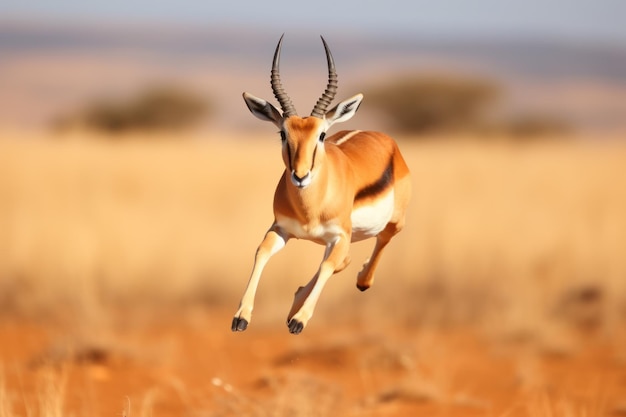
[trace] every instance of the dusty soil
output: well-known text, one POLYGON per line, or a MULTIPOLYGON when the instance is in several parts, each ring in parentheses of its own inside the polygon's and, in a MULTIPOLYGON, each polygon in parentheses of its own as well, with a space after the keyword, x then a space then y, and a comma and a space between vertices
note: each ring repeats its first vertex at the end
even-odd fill
POLYGON ((231 310, 203 310, 197 313, 140 324, 129 319, 101 329, 4 317, 0 322, 0 367, 5 385, 0 393, 2 416, 24 415, 77 416, 269 416, 397 416, 420 415, 477 416, 626 416, 626 347, 616 342, 615 335, 589 334, 563 349, 547 349, 527 340, 504 340, 474 328, 428 328, 403 324, 345 322, 335 325, 322 319, 313 321, 301 336, 290 335, 282 322, 254 324, 244 333, 230 333, 231 310))

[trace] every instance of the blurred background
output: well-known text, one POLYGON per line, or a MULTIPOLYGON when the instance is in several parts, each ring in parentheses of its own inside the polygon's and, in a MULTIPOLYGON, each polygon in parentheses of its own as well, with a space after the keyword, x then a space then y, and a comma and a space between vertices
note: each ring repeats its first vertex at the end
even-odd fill
MULTIPOLYGON (((301 115, 308 113, 326 85, 326 64, 319 34, 329 41, 338 67, 341 98, 362 92, 367 96, 359 114, 344 127, 388 131, 398 137, 414 176, 415 193, 407 229, 394 243, 381 270, 379 303, 393 302, 400 287, 414 299, 399 315, 473 321, 476 315, 505 328, 533 333, 550 316, 601 324, 623 320, 626 307, 626 170, 623 132, 626 127, 626 29, 620 20, 626 8, 620 1, 428 2, 322 2, 303 11, 285 2, 244 6, 233 4, 122 2, 55 1, 44 3, 26 1, 0 5, 0 123, 2 135, 0 158, 0 282, 3 311, 30 315, 65 308, 96 312, 107 305, 224 304, 235 307, 247 278, 254 250, 272 219, 271 196, 282 167, 273 129, 250 115, 240 98, 243 90, 270 99, 269 68, 278 36, 286 32, 282 58, 282 80, 301 115)), ((305 258, 313 275, 320 256, 297 246, 278 258, 259 296, 289 301, 292 287, 307 280, 294 272, 305 258)), ((353 286, 350 277, 340 277, 325 297, 343 301, 353 286)), ((371 249, 357 246, 357 260, 371 249)), ((344 276, 359 271, 356 264, 344 276)))
MULTIPOLYGON (((245 284, 255 248, 272 219, 271 195, 282 168, 273 128, 250 116, 240 97, 243 90, 270 99, 269 68, 276 41, 285 32, 282 62, 283 82, 301 114, 307 114, 326 84, 326 66, 319 33, 329 41, 339 72, 341 98, 362 92, 367 96, 360 112, 346 127, 382 130, 397 134, 414 175, 415 195, 406 231, 397 240, 381 270, 381 291, 393 300, 398 287, 420 293, 425 302, 408 303, 406 317, 421 317, 427 308, 462 319, 498 310, 524 330, 560 313, 598 324, 623 318, 626 307, 626 176, 623 132, 626 127, 626 30, 621 20, 626 8, 619 0, 590 1, 450 2, 321 2, 303 11, 287 2, 212 5, 189 1, 170 3, 55 1, 45 3, 26 1, 0 5, 0 123, 2 134, 0 161, 0 282, 3 311, 27 314, 64 307, 94 310, 106 303, 146 304, 207 302, 236 306, 238 293, 245 284), (467 311, 452 315, 447 302, 467 311)), ((303 281, 293 270, 305 257, 313 273, 319 259, 306 250, 278 257, 276 269, 268 271, 269 295, 288 289, 276 299, 289 299, 292 283, 303 281)), ((343 289, 328 289, 342 300, 352 278, 339 278, 343 289)))
MULTIPOLYGON (((301 115, 308 115, 326 85, 327 70, 320 34, 329 42, 339 74, 338 101, 362 91, 366 97, 356 117, 337 128, 382 130, 396 137, 412 173, 414 193, 405 230, 393 240, 382 259, 374 286, 365 294, 355 290, 356 275, 373 246, 373 241, 352 245, 352 265, 329 282, 302 340, 322 344, 328 339, 309 340, 306 335, 340 326, 344 340, 359 345, 363 333, 404 331, 414 364, 440 349, 440 342, 423 345, 426 329, 468 329, 492 340, 518 340, 548 354, 572 355, 584 340, 598 340, 618 353, 623 370, 626 311, 626 3, 620 0, 322 1, 300 7, 289 1, 252 2, 134 1, 26 0, 0 3, 0 325, 4 341, 15 340, 16 352, 38 340, 23 323, 61 323, 63 330, 49 337, 51 345, 68 344, 97 364, 120 350, 119 335, 102 342, 104 335, 147 323, 199 322, 203 332, 220 341, 208 345, 212 366, 223 366, 234 379, 240 358, 232 358, 240 338, 224 339, 249 275, 255 250, 272 221, 272 194, 283 169, 276 128, 253 117, 240 98, 243 91, 274 101, 269 84, 272 53, 283 32, 282 82, 301 115)), ((324 249, 310 242, 293 241, 270 261, 258 290, 254 322, 244 336, 254 339, 283 330, 266 351, 288 342, 284 321, 296 289, 314 275, 324 249)), ((10 390, 28 390, 28 371, 8 369, 10 390)), ((623 396, 610 379, 601 411, 626 409, 609 401, 623 396)), ((450 384, 415 367, 411 372, 445 393, 450 384)), ((533 376, 541 374, 525 355, 519 355, 518 373, 533 376)), ((549 412, 537 405, 529 415, 609 415, 602 412, 549 412)), ((0 416, 12 416, 6 404, 0 371, 0 416)), ((374 378, 378 369, 362 365, 359 375, 374 378)), ((440 355, 437 368, 450 371, 449 356, 440 355)), ((207 344, 182 341, 185 360, 193 347, 207 344)), ((9 363, 9 342, 3 342, 1 362, 9 363)), ((117 389, 115 403, 129 393, 117 389)), ((391 339, 392 351, 406 345, 391 339)), ((114 373, 134 369, 127 362, 114 373)))
POLYGON ((622 129, 626 119, 624 77, 626 32, 620 19, 626 7, 618 0, 500 2, 495 0, 473 2, 453 1, 441 3, 396 1, 386 3, 322 2, 304 12, 287 1, 245 5, 215 5, 187 1, 182 3, 122 2, 84 2, 60 0, 44 3, 34 1, 8 2, 0 6, 0 48, 2 55, 0 126, 35 128, 83 122, 103 130, 124 130, 127 124, 193 124, 231 130, 260 127, 242 108, 240 95, 243 90, 268 98, 268 76, 274 44, 285 31, 283 77, 301 114, 309 111, 325 85, 325 63, 319 35, 325 35, 334 52, 341 81, 339 95, 350 96, 357 92, 374 93, 366 102, 367 117, 362 117, 359 126, 380 128, 382 120, 390 127, 417 131, 436 130, 442 125, 459 125, 528 133, 537 130, 588 129, 601 130, 622 129), (118 121, 136 105, 145 113, 158 113, 159 106, 184 106, 165 121, 118 121), (403 98, 394 97, 401 90, 403 98))

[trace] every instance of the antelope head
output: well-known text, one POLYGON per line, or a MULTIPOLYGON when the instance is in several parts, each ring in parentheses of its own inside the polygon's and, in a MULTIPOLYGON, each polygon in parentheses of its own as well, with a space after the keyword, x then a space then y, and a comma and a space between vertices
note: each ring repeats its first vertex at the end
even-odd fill
POLYGON ((304 189, 310 185, 321 168, 323 164, 325 153, 324 146, 324 140, 327 130, 335 123, 349 120, 356 112, 363 98, 362 94, 358 94, 338 104, 330 110, 326 111, 336 94, 338 84, 334 61, 326 41, 321 37, 325 49, 328 67, 328 83, 326 89, 315 105, 310 115, 303 117, 298 116, 292 101, 282 87, 279 70, 280 55, 283 35, 278 42, 274 55, 271 73, 271 85, 274 96, 278 100, 282 112, 273 105, 265 100, 244 92, 243 97, 247 106, 253 115, 262 120, 271 122, 278 127, 281 136, 283 160, 289 173, 292 184, 300 189, 304 189))

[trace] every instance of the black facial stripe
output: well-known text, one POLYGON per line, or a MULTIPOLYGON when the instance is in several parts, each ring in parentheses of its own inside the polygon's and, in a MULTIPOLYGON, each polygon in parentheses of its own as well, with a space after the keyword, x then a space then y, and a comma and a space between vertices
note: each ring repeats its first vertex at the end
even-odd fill
POLYGON ((286 142, 284 142, 284 147, 285 145, 287 149, 289 168, 290 172, 293 172, 292 164, 291 149, 288 143, 286 142))
POLYGON ((371 197, 379 194, 386 190, 392 183, 393 179, 394 166, 393 159, 393 154, 387 165, 380 178, 375 182, 364 187, 358 191, 355 197, 355 202, 365 198, 371 197))
POLYGON ((318 148, 317 143, 314 149, 312 160, 311 170, 312 172, 315 165, 315 163, 317 148, 318 148))

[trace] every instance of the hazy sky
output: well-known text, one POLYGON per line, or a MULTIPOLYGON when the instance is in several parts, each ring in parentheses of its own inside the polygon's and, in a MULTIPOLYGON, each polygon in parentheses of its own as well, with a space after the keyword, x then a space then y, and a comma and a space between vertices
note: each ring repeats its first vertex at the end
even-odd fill
POLYGON ((169 1, 151 0, 112 0, 100 1, 78 0, 19 0, 0 2, 0 20, 9 18, 72 21, 111 21, 157 23, 190 24, 197 26, 218 25, 246 26, 275 28, 279 31, 289 30, 308 31, 359 31, 377 34, 406 34, 455 37, 471 36, 544 37, 597 41, 626 42, 626 0, 384 0, 320 0, 308 3, 285 0, 270 0, 249 2, 240 0, 212 1, 186 0, 169 1))

